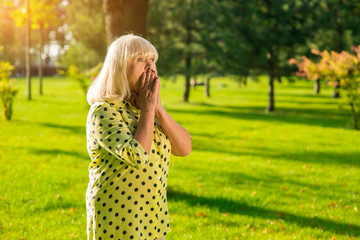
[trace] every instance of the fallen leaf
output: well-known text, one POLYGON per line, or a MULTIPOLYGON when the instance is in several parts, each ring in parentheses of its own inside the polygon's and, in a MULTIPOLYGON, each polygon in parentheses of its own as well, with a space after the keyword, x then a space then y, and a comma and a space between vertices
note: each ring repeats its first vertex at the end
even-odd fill
POLYGON ((280 211, 277 213, 277 216, 281 218, 282 220, 284 218, 285 214, 284 212, 280 211))
POLYGON ((201 212, 198 212, 198 215, 204 217, 206 216, 205 213, 201 212))

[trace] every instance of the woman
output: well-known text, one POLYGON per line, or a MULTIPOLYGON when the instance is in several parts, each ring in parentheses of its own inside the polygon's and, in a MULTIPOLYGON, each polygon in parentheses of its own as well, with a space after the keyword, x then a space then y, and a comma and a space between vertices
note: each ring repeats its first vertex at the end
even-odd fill
POLYGON ((88 115, 86 128, 88 151, 92 161, 89 166, 89 182, 86 194, 87 224, 88 240, 127 239, 153 239, 163 240, 170 231, 168 206, 167 205, 167 182, 169 166, 170 153, 177 156, 187 156, 191 150, 191 138, 188 132, 171 117, 162 106, 160 98, 160 80, 157 75, 156 64, 158 54, 153 45, 143 38, 135 35, 130 34, 121 37, 114 41, 109 48, 104 64, 98 76, 88 90, 87 101, 91 105, 88 115))

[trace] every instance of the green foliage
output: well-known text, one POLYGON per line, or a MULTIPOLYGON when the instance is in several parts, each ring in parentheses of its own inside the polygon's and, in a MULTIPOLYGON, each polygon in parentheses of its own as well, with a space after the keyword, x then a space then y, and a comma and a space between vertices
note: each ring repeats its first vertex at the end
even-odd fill
POLYGON ((69 48, 66 52, 57 59, 58 63, 65 68, 67 68, 71 65, 75 65, 79 67, 81 69, 87 69, 95 65, 104 59, 100 60, 99 56, 97 54, 93 49, 85 47, 85 45, 81 42, 75 42, 77 41, 70 43, 69 48))
POLYGON ((94 67, 83 72, 75 65, 70 65, 66 71, 61 70, 58 72, 62 75, 66 76, 77 83, 81 89, 85 96, 85 101, 86 99, 86 95, 89 87, 92 80, 94 80, 99 73, 101 69, 102 65, 102 63, 100 63, 94 67))
POLYGON ((159 74, 166 76, 170 76, 176 74, 185 74, 185 60, 187 47, 185 43, 186 31, 184 28, 184 15, 187 10, 186 6, 189 2, 177 0, 171 1, 151 0, 149 6, 147 34, 149 40, 157 49, 159 54, 159 58, 157 62, 157 66, 159 70, 159 74))
MULTIPOLYGON (((56 25, 59 21, 57 17, 57 13, 58 9, 57 6, 60 2, 60 0, 38 0, 36 1, 30 1, 31 25, 31 29, 49 28, 51 24, 52 25, 56 25)), ((12 6, 10 5, 13 9, 11 13, 12 16, 15 21, 17 26, 23 26, 26 24, 27 16, 26 5, 26 1, 20 1, 20 5, 18 2, 12 6)))
POLYGON ((360 130, 360 45, 357 47, 353 46, 352 49, 355 53, 355 55, 345 51, 339 53, 334 51, 329 52, 325 50, 323 52, 313 49, 312 53, 321 57, 321 59, 316 63, 304 56, 303 56, 301 61, 297 61, 294 59, 290 59, 290 63, 297 64, 299 70, 297 73, 298 76, 306 76, 310 80, 324 79, 328 81, 330 85, 336 86, 340 84, 340 88, 344 91, 347 97, 351 110, 354 128, 360 130))
POLYGON ((78 0, 74 1, 68 1, 68 4, 65 9, 67 17, 65 21, 66 21, 68 27, 66 32, 71 34, 72 39, 69 43, 68 49, 64 56, 62 56, 60 61, 66 67, 72 64, 76 65, 83 69, 88 68, 102 61, 106 55, 107 47, 104 17, 102 1, 96 0, 78 0))
MULTIPOLYGON (((0 97, 2 109, 2 115, 4 120, 11 120, 12 112, 12 107, 14 98, 19 90, 14 87, 14 85, 15 79, 10 79, 10 77, 11 73, 14 68, 15 67, 8 62, 2 61, 0 59, 0 97)), ((0 51, 1 53, 2 49, 0 46, 0 51)))

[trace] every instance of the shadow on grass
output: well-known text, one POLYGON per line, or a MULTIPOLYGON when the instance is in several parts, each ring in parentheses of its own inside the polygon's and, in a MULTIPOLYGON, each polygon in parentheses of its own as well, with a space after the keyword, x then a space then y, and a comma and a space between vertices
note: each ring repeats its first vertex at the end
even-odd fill
POLYGON ((355 166, 360 167, 360 151, 356 152, 343 152, 317 151, 312 150, 310 151, 294 152, 290 152, 285 149, 278 151, 275 149, 264 147, 251 146, 250 148, 239 149, 233 148, 229 149, 229 143, 231 143, 232 139, 218 139, 216 135, 193 133, 192 136, 204 137, 207 139, 203 140, 197 139, 196 145, 193 146, 193 150, 197 151, 206 152, 210 152, 218 154, 232 155, 237 156, 253 156, 258 157, 264 159, 272 159, 275 161, 278 159, 288 161, 292 161, 305 163, 322 164, 329 164, 342 165, 346 164, 355 166), (211 138, 211 141, 207 140, 211 138))
POLYGON ((42 123, 37 123, 40 125, 47 127, 59 129, 64 130, 70 131, 76 134, 84 134, 85 137, 86 131, 86 127, 84 126, 77 126, 63 125, 51 123, 44 122, 42 123))
POLYGON ((46 122, 38 122, 25 120, 19 119, 15 121, 22 123, 20 124, 24 125, 26 125, 25 124, 30 126, 37 125, 45 127, 63 130, 69 131, 76 134, 83 134, 85 137, 86 131, 85 123, 84 126, 78 126, 64 125, 46 122))
POLYGON ((346 235, 356 237, 360 236, 360 226, 333 221, 332 220, 315 217, 311 217, 301 216, 286 212, 273 210, 255 206, 251 206, 246 203, 239 202, 223 198, 212 198, 201 196, 197 196, 174 190, 169 188, 167 194, 169 201, 186 201, 189 205, 196 206, 199 204, 212 208, 216 208, 223 213, 232 213, 249 216, 249 217, 267 219, 282 219, 286 222, 294 223, 302 227, 318 228, 333 233, 342 234, 346 231, 346 235))
POLYGON ((74 151, 68 151, 60 149, 50 149, 32 148, 28 148, 30 153, 34 154, 35 155, 39 155, 44 154, 57 156, 58 155, 66 155, 77 158, 82 159, 89 160, 89 156, 84 154, 79 153, 74 151))
POLYGON ((350 121, 350 115, 345 112, 341 112, 334 110, 325 109, 325 110, 320 109, 302 108, 290 108, 280 107, 275 110, 275 112, 267 113, 265 111, 265 107, 261 107, 257 106, 251 107, 225 106, 207 105, 201 104, 206 108, 202 111, 197 110, 193 111, 189 109, 185 110, 184 109, 166 108, 171 113, 179 114, 200 115, 212 117, 226 117, 245 120, 257 120, 267 122, 283 122, 293 124, 299 124, 328 127, 337 128, 343 128, 346 126, 346 122, 350 121))
MULTIPOLYGON (((329 101, 329 103, 334 104, 334 100, 335 102, 339 99, 335 99, 328 95, 322 95, 324 94, 316 95, 308 93, 297 93, 299 92, 292 93, 282 92, 278 92, 276 96, 274 97, 284 97, 282 96, 297 98, 302 98, 306 97, 307 98, 311 98, 312 100, 321 99, 328 99, 329 101)), ((319 102, 322 103, 324 102, 319 102)))
MULTIPOLYGON (((312 150, 307 152, 297 152, 295 153, 283 151, 279 152, 280 151, 270 151, 263 148, 257 148, 258 150, 254 152, 254 151, 250 153, 250 155, 262 157, 271 158, 275 160, 279 158, 284 159, 288 161, 295 161, 307 163, 324 164, 346 164, 351 165, 360 166, 360 152, 345 152, 337 153, 339 152, 320 151, 316 151, 312 150)), ((256 147, 252 147, 253 150, 256 147)))

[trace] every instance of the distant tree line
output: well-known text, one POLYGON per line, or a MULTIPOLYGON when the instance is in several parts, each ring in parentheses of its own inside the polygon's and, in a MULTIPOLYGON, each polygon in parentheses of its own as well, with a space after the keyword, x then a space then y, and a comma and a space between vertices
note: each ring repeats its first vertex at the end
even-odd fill
MULTIPOLYGON (((282 0, 277 1, 263 0, 167 0, 137 0, 127 2, 112 0, 64 0, 56 4, 61 21, 53 22, 47 29, 43 29, 43 44, 33 39, 33 55, 38 52, 37 48, 42 48, 42 59, 47 58, 49 42, 56 42, 60 48, 60 56, 56 59, 57 64, 67 67, 74 64, 81 69, 88 69, 103 61, 108 45, 113 38, 130 31, 140 34, 150 40, 158 50, 160 57, 157 63, 160 75, 171 76, 180 74, 186 76, 183 101, 188 101, 191 95, 190 81, 200 75, 204 76, 208 87, 212 77, 218 75, 235 75, 241 84, 246 84, 247 77, 262 74, 268 74, 269 100, 267 111, 275 111, 275 82, 282 82, 282 77, 292 75, 296 70, 295 66, 288 63, 289 58, 312 57, 310 49, 342 51, 349 51, 351 46, 360 44, 360 3, 355 0, 282 0)), ((16 29, 14 22, 4 7, 0 11, 0 25, 5 27, 0 29, 0 44, 5 47, 4 53, 9 61, 19 65, 24 65, 23 50, 20 46, 24 46, 24 33, 16 29)))

